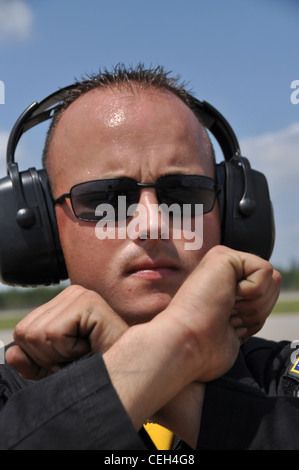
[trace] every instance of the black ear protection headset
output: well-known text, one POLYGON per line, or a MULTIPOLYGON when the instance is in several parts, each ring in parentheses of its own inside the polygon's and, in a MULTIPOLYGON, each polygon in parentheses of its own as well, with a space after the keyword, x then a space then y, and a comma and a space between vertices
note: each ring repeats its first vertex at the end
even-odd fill
MULTIPOLYGON (((52 94, 39 103, 35 102, 26 109, 15 123, 9 138, 7 148, 7 176, 0 180, 0 281, 9 285, 31 286, 55 284, 68 277, 60 242, 52 196, 46 171, 33 168, 20 172, 15 161, 15 150, 22 134, 42 122, 51 118, 54 111, 62 101, 65 92, 77 85, 72 85, 52 94)), ((198 118, 217 140, 226 160, 216 165, 216 180, 221 189, 218 199, 221 221, 222 244, 238 250, 256 254, 266 259, 270 258, 274 243, 274 220, 267 182, 264 175, 252 169, 247 159, 241 156, 238 141, 231 127, 222 115, 208 103, 191 98, 191 107, 198 118)))

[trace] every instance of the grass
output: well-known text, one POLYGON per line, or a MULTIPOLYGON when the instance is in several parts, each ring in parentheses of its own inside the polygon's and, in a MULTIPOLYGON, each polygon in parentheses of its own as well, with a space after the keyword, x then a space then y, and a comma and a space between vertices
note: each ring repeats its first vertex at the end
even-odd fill
POLYGON ((299 300, 284 300, 286 301, 279 300, 275 306, 273 310, 273 313, 299 313, 299 300))
POLYGON ((0 330, 13 329, 16 325, 23 317, 9 317, 1 318, 1 315, 0 317, 0 330))

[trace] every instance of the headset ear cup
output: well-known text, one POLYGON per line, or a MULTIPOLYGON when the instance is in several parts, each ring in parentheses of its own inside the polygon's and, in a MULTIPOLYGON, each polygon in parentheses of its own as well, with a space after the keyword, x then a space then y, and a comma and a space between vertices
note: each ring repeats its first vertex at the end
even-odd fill
POLYGON ((52 279, 51 283, 55 283, 68 278, 68 274, 61 245, 59 235, 54 205, 47 173, 44 169, 37 172, 43 197, 44 198, 42 206, 45 210, 44 215, 44 225, 48 224, 50 236, 49 235, 48 242, 49 248, 48 248, 50 264, 52 267, 52 279))
POLYGON ((221 229, 222 243, 223 245, 223 234, 224 220, 226 212, 225 208, 226 196, 226 167, 225 169, 226 162, 224 161, 216 165, 216 180, 217 184, 221 189, 218 195, 218 203, 220 219, 221 229))
POLYGON ((67 274, 60 244, 55 215, 46 172, 42 170, 38 172, 34 168, 18 174, 19 187, 16 186, 10 175, 0 180, 0 221, 1 225, 0 240, 0 278, 3 283, 10 285, 32 286, 53 284, 67 278, 67 274), (22 193, 22 199, 25 203, 25 207, 20 207, 20 199, 18 193, 19 188, 22 193))
POLYGON ((267 181, 264 175, 250 168, 245 171, 250 172, 245 176, 250 178, 255 206, 249 215, 245 215, 240 208, 240 202, 243 198, 245 185, 243 168, 232 161, 224 162, 216 166, 216 172, 217 182, 222 189, 218 199, 220 212, 222 244, 237 250, 255 254, 265 259, 270 259, 274 245, 275 233, 274 219, 272 205, 269 194, 267 181))

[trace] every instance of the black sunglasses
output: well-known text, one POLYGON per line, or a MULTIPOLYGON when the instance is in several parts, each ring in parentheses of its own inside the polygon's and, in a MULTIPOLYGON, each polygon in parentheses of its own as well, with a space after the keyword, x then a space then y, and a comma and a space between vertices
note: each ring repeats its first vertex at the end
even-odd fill
POLYGON ((160 204, 166 204, 168 208, 173 204, 177 204, 181 209, 185 203, 191 205, 191 216, 195 216, 195 204, 203 204, 203 214, 210 212, 213 208, 220 188, 211 177, 200 175, 171 174, 160 177, 155 183, 140 183, 131 178, 125 177, 106 179, 102 179, 85 182, 74 185, 69 192, 62 195, 54 200, 54 204, 61 204, 66 198, 70 198, 73 211, 76 218, 82 221, 97 222, 103 218, 103 215, 96 216, 96 209, 99 204, 109 204, 114 208, 116 220, 119 220, 118 207, 118 196, 125 196, 126 200, 126 209, 132 205, 138 203, 140 198, 140 191, 142 188, 153 187, 156 189, 157 198, 160 204))

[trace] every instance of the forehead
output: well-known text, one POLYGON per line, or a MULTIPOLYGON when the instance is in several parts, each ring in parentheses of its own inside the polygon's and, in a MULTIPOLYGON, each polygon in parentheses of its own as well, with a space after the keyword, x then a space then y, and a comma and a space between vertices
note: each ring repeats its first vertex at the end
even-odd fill
POLYGON ((132 118, 134 127, 138 128, 139 124, 143 125, 150 120, 155 121, 159 119, 164 118, 166 126, 171 117, 171 124, 178 124, 177 132, 181 128, 183 123, 185 128, 196 128, 196 132, 200 132, 201 126, 191 109, 178 97, 173 93, 167 90, 162 90, 154 88, 122 84, 118 86, 115 85, 104 89, 97 88, 85 93, 75 100, 61 116, 59 127, 64 126, 73 132, 72 138, 81 135, 75 130, 84 130, 98 128, 109 129, 132 124, 130 118, 132 118), (90 125, 92 121, 92 128, 90 125))
MULTIPOLYGON (((171 152, 176 161, 189 154, 195 160, 200 155, 201 159, 207 158, 209 152, 209 141, 204 130, 193 113, 186 104, 171 92, 152 89, 134 89, 126 87, 113 88, 91 90, 75 100, 63 114, 54 132, 50 147, 48 167, 50 171, 72 165, 77 168, 79 172, 88 166, 90 171, 92 167, 96 167, 105 174, 109 168, 113 177, 117 171, 123 171, 122 166, 126 165, 128 172, 130 165, 134 168, 143 158, 149 166, 153 163, 159 164, 156 153, 160 151, 160 159, 171 152)), ((100 177, 94 173, 93 177, 100 177)))

